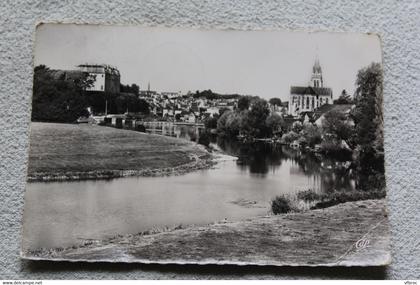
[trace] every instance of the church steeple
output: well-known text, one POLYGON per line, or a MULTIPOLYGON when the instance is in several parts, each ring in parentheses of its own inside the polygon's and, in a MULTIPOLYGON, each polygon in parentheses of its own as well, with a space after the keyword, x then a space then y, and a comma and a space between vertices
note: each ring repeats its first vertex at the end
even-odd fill
POLYGON ((311 80, 310 85, 313 87, 323 87, 323 83, 322 70, 318 59, 317 57, 313 66, 311 80))

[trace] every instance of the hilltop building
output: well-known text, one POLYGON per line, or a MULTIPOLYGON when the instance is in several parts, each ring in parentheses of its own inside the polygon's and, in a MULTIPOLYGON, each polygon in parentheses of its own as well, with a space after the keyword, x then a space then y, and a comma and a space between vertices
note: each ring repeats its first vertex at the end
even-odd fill
POLYGON ((320 64, 318 60, 316 60, 312 70, 312 74, 311 79, 308 86, 291 86, 289 100, 289 105, 288 109, 289 115, 295 116, 299 116, 303 112, 312 112, 321 106, 327 104, 333 104, 332 95, 333 97, 332 89, 324 86, 324 82, 322 74, 322 70, 320 64))
POLYGON ((77 66, 80 72, 87 73, 91 76, 95 78, 95 80, 92 86, 87 88, 86 91, 96 91, 110 93, 120 93, 120 73, 118 69, 109 65, 101 64, 100 65, 96 64, 82 64, 77 66))

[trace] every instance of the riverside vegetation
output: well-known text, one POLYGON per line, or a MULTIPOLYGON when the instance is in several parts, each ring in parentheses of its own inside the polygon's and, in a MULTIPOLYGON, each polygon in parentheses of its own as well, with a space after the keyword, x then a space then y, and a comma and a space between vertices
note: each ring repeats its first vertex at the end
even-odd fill
MULTIPOLYGON (((353 99, 344 91, 334 104, 353 104, 349 116, 334 109, 324 114, 321 127, 311 122, 304 122, 296 121, 288 128, 284 118, 274 113, 270 114, 269 106, 266 101, 257 97, 241 97, 238 102, 238 108, 233 111, 226 111, 217 118, 206 122, 207 127, 216 127, 219 135, 233 139, 241 138, 245 143, 257 139, 270 138, 286 144, 296 141, 301 147, 303 151, 313 151, 317 144, 321 155, 327 157, 338 157, 350 161, 350 169, 355 173, 357 193, 339 193, 332 188, 328 196, 316 197, 312 195, 312 199, 318 201, 317 207, 332 205, 342 202, 362 199, 383 198, 385 194, 384 155, 383 138, 382 83, 383 79, 381 65, 373 62, 371 65, 359 71, 356 80, 356 91, 353 99)), ((272 201, 272 210, 276 213, 291 211, 290 197, 278 197, 272 201)))

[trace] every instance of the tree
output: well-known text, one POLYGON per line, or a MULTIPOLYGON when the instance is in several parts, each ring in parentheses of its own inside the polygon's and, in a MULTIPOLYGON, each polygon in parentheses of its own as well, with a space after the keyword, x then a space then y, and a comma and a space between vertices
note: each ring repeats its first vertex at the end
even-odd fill
POLYGON ((338 99, 334 100, 334 104, 352 104, 353 102, 353 101, 350 95, 347 94, 346 90, 343 90, 341 94, 338 99))
POLYGON ((321 131, 318 127, 317 125, 314 125, 310 123, 306 123, 308 124, 304 124, 303 127, 302 133, 306 143, 311 147, 313 147, 317 144, 321 142, 321 131))
POLYGON ((134 84, 128 85, 120 84, 120 92, 127 93, 131 93, 137 96, 139 95, 139 91, 140 89, 138 85, 134 84))
POLYGON ((249 97, 245 96, 243 96, 239 98, 238 103, 238 108, 240 111, 244 110, 248 110, 250 105, 250 101, 249 97))
POLYGON ((345 141, 349 140, 352 134, 353 130, 351 125, 348 120, 347 116, 343 113, 334 109, 324 114, 324 118, 322 121, 322 126, 324 133, 329 135, 333 138, 340 142, 343 140, 345 141))
POLYGON ((226 107, 223 107, 219 109, 219 116, 222 116, 225 112, 230 111, 232 111, 230 109, 226 107))
POLYGON ((84 90, 92 84, 95 79, 84 73, 77 73, 71 76, 72 79, 67 79, 64 73, 60 76, 54 75, 50 69, 43 64, 34 68, 34 76, 32 120, 37 121, 64 122, 74 122, 81 116, 88 116, 87 108, 88 104, 84 95, 84 90))
POLYGON ((281 131, 284 124, 284 122, 283 118, 279 115, 274 113, 274 114, 269 115, 266 120, 266 125, 269 130, 270 130, 271 134, 281 131))
POLYGON ((299 134, 295 133, 297 132, 291 131, 287 133, 282 136, 282 140, 286 143, 290 144, 292 142, 298 139, 299 138, 299 134))
POLYGON ((382 109, 383 97, 382 95, 383 91, 382 82, 383 80, 381 64, 377 63, 373 63, 368 67, 359 71, 357 78, 356 85, 355 107, 352 113, 352 116, 356 126, 356 142, 360 145, 373 145, 379 152, 383 152, 383 113, 382 109))
POLYGON ((244 112, 243 115, 244 115, 241 121, 241 130, 249 136, 259 138, 267 136, 269 134, 269 130, 266 125, 265 122, 270 112, 266 101, 262 99, 259 99, 254 101, 251 107, 251 110, 244 112))
POLYGON ((382 66, 378 63, 373 63, 358 72, 356 83, 355 106, 351 114, 355 124, 355 133, 354 140, 357 145, 355 155, 358 168, 361 178, 359 182, 359 187, 364 189, 377 188, 381 188, 385 187, 384 170, 383 126, 383 113, 382 109, 383 93, 383 83, 382 66))
POLYGON ((302 130, 303 129, 303 125, 300 121, 296 121, 294 122, 293 123, 291 128, 292 132, 293 130, 294 132, 299 134, 302 130))
POLYGON ((110 100, 110 111, 113 113, 122 114, 128 111, 128 112, 132 112, 136 113, 140 112, 144 114, 149 114, 149 105, 146 100, 140 99, 135 95, 131 93, 120 93, 115 97, 111 97, 110 100))
POLYGON ((349 143, 350 143, 353 131, 353 127, 345 114, 339 111, 333 109, 325 114, 322 123, 323 138, 322 141, 321 146, 324 152, 344 157, 350 153, 349 143))
POLYGON ((204 124, 206 129, 213 129, 217 128, 218 117, 216 116, 212 117, 209 117, 205 119, 204 124))
POLYGON ((281 106, 282 101, 280 100, 282 99, 276 98, 271 98, 269 101, 270 104, 273 105, 277 106, 281 106))
POLYGON ((238 136, 241 130, 241 123, 243 119, 242 114, 243 116, 243 113, 233 112, 229 112, 229 114, 226 120, 226 128, 227 132, 231 137, 235 137, 238 136))
POLYGON ((224 112, 220 117, 217 122, 217 129, 220 135, 231 137, 235 137, 239 134, 240 130, 241 116, 239 113, 232 111, 228 111, 224 112))

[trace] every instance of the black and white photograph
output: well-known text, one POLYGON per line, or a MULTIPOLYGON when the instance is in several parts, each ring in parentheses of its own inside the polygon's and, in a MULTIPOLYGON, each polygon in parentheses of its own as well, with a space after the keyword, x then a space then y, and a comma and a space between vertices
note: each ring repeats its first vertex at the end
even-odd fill
POLYGON ((210 264, 300 266, 379 266, 391 263, 389 227, 386 205, 383 117, 383 74, 381 40, 377 34, 313 31, 196 29, 118 25, 61 24, 47 23, 36 27, 33 60, 33 85, 28 166, 23 218, 22 258, 32 260, 147 263, 172 264, 210 264))

